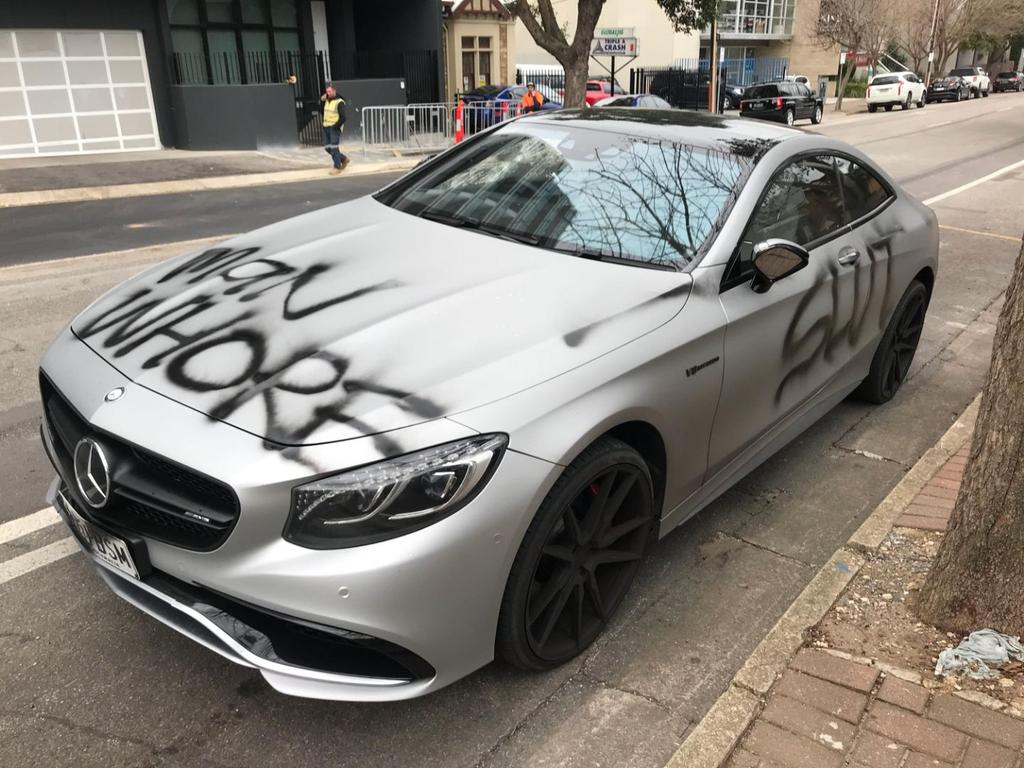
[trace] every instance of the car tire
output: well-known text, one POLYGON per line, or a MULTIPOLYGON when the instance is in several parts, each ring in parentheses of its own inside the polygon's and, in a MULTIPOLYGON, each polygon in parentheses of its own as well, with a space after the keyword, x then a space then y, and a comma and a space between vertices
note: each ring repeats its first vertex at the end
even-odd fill
POLYGON ((563 664, 578 655, 598 637, 627 593, 655 531, 653 483, 648 465, 634 449, 615 438, 601 437, 569 464, 542 502, 521 543, 507 581, 500 609, 495 644, 496 654, 514 666, 530 671, 541 671, 563 664), (594 507, 603 497, 604 506, 594 507), (610 511, 616 500, 619 508, 610 511))
POLYGON ((989 95, 989 89, 984 89, 986 90, 981 91, 981 96, 986 99, 989 95))
POLYGON ((876 113, 877 109, 877 105, 873 104, 869 104, 867 107, 869 113, 876 113))
POLYGON ((795 122, 795 113, 793 109, 787 109, 785 113, 785 123, 789 126, 793 126, 795 122))
POLYGON ((856 396, 871 403, 880 404, 889 401, 898 391, 907 375, 920 339, 929 298, 927 288, 919 280, 913 280, 898 303, 875 352, 868 374, 855 391, 856 396))
POLYGON ((729 96, 724 96, 722 102, 722 112, 727 111, 733 109, 729 96))
POLYGON ((925 94, 922 92, 920 99, 917 103, 917 107, 920 109, 924 108, 927 102, 925 94))
POLYGON ((955 102, 960 102, 962 98, 960 90, 958 89, 955 96, 955 102))
POLYGON ((883 105, 886 112, 891 112, 893 108, 894 105, 890 104, 883 105))
POLYGON ((909 92, 906 99, 901 105, 901 110, 906 111, 911 109, 912 103, 912 96, 909 92))
POLYGON ((812 124, 816 125, 822 123, 822 108, 820 105, 816 105, 812 114, 811 119, 812 124))

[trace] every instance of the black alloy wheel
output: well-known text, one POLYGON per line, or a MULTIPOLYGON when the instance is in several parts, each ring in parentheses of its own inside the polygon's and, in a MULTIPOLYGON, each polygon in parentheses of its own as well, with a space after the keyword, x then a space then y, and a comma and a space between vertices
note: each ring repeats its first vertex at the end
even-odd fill
POLYGON ((651 477, 645 462, 632 448, 615 439, 601 438, 569 466, 542 504, 521 545, 506 586, 497 635, 497 651, 512 664, 528 670, 545 670, 566 662, 588 647, 605 628, 629 589, 652 537, 654 510, 651 477))
POLYGON ((908 373, 921 337, 928 303, 928 292, 923 284, 915 280, 911 284, 897 306, 872 360, 868 377, 859 386, 856 394, 870 402, 879 403, 887 402, 897 393, 908 373))

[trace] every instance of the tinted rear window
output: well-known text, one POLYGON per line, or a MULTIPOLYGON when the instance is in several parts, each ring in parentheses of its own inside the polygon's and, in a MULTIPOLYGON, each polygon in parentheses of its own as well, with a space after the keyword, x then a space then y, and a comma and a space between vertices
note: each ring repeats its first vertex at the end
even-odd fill
POLYGON ((1011 79, 1015 77, 1017 73, 1010 71, 1012 72, 1002 72, 997 75, 997 79, 1011 79))
POLYGON ((871 85, 884 85, 895 84, 899 82, 899 76, 880 76, 875 78, 871 81, 871 85))
POLYGON ((779 95, 778 87, 775 85, 763 85, 761 86, 754 86, 748 89, 745 94, 745 99, 757 99, 762 98, 775 97, 779 95))
POLYGON ((955 69, 950 72, 950 75, 963 76, 972 76, 976 74, 974 70, 970 68, 961 68, 959 69, 955 69))

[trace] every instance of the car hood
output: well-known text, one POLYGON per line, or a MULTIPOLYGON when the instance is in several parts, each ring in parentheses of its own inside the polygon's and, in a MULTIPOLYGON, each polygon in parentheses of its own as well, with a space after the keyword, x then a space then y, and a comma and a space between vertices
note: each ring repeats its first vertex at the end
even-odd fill
POLYGON ((609 352, 666 322, 682 308, 692 284, 689 275, 577 258, 447 226, 400 213, 368 197, 281 222, 156 266, 110 291, 71 323, 74 334, 134 382, 217 419, 281 445, 308 445, 379 433, 473 408, 535 385, 609 352))

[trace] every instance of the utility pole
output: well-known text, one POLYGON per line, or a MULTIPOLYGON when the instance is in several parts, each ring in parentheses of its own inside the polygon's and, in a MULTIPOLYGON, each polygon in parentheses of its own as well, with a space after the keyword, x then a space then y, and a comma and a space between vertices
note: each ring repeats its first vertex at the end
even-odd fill
POLYGON ((934 43, 935 31, 937 20, 939 0, 934 0, 933 15, 930 34, 929 43, 928 62, 925 80, 926 87, 930 84, 934 55, 934 43))
POLYGON ((719 91, 718 84, 718 14, 716 7, 716 11, 712 18, 710 28, 709 71, 709 84, 708 107, 710 113, 715 114, 719 112, 719 106, 717 96, 719 91))

